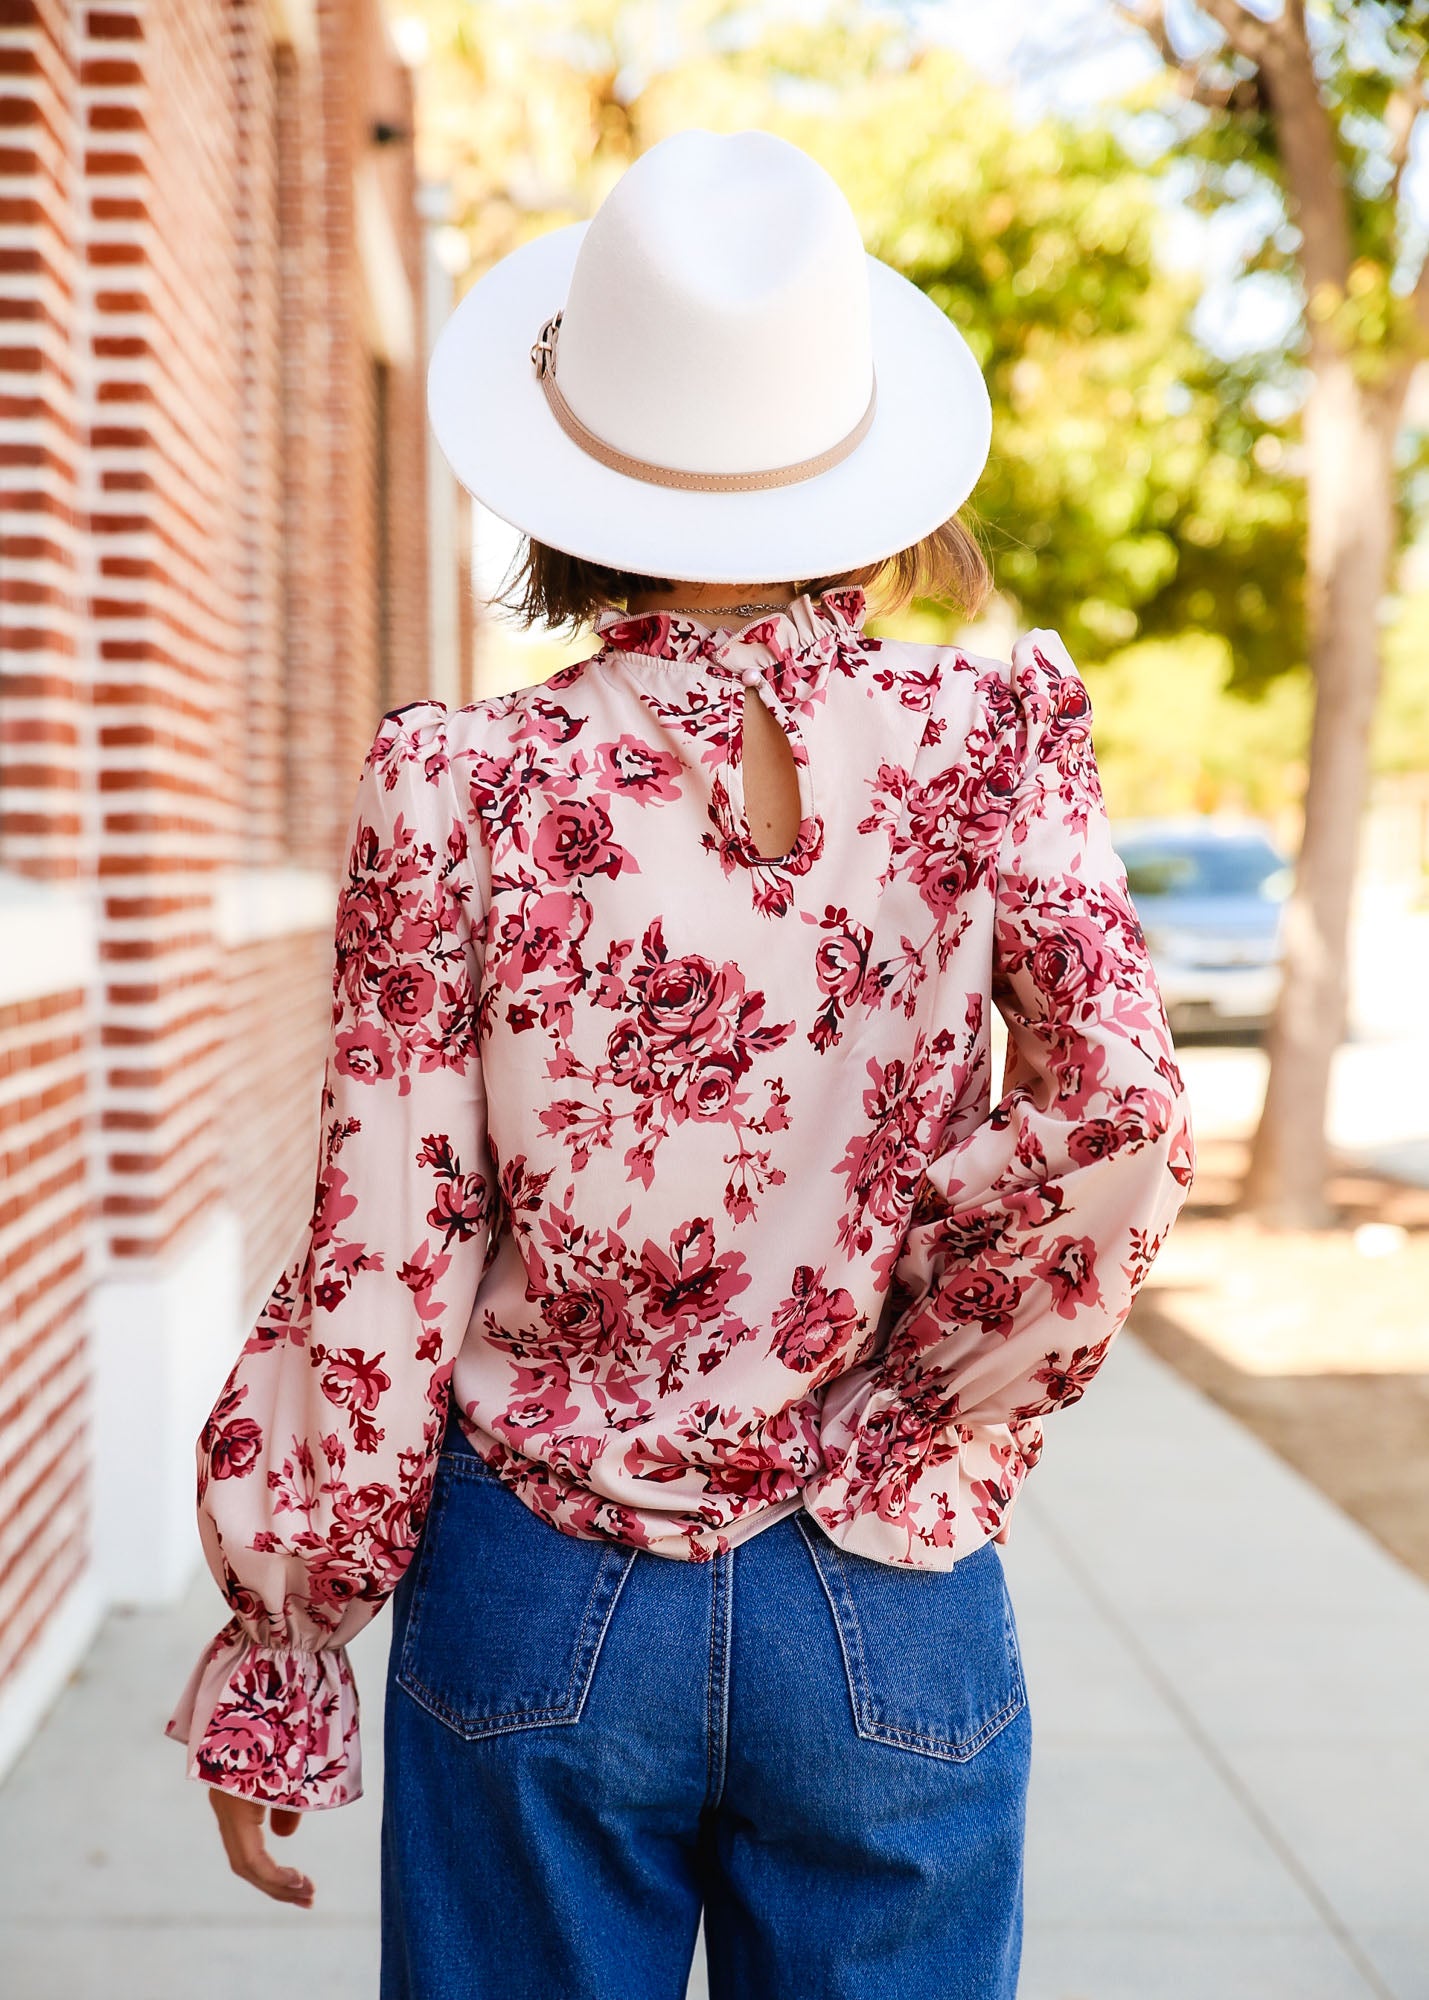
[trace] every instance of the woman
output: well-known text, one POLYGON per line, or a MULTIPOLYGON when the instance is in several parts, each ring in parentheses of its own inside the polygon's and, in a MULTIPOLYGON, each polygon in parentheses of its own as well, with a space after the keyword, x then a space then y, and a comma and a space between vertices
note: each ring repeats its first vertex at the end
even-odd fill
POLYGON ((864 249, 839 190, 802 152, 767 135, 683 133, 645 154, 593 218, 513 253, 477 284, 444 331, 429 378, 433 427, 462 481, 527 535, 522 601, 532 619, 594 618, 598 649, 540 686, 449 713, 425 702, 384 719, 363 773, 339 928, 315 1215, 199 1439, 201 1533, 234 1616, 198 1665, 173 1720, 239 1872, 279 1899, 309 1904, 312 1884, 268 1855, 263 1834, 359 1795, 357 1702, 343 1647, 394 1591, 383 1823, 383 1996, 676 2000, 704 1909, 712 1995, 998 1999, 1016 1990, 1029 1721, 998 1548, 1049 1412, 1078 1399, 1103 1358, 1189 1184, 1190 1138, 1162 1010, 1099 800, 1085 690, 1054 633, 1020 640, 1008 665, 868 636, 865 589, 981 596, 987 577, 957 514, 987 456, 989 403, 972 355, 941 311, 864 249), (992 1006, 1010 1031, 1001 1099, 991 1107, 992 1006))

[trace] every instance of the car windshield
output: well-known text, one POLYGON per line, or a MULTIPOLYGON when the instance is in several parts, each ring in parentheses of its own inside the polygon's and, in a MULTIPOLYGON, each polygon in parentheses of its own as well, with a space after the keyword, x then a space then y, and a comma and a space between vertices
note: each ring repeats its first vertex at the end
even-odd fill
POLYGON ((1249 836, 1201 840, 1128 840, 1120 849, 1132 897, 1262 897, 1274 901, 1283 892, 1285 863, 1267 840, 1249 836))

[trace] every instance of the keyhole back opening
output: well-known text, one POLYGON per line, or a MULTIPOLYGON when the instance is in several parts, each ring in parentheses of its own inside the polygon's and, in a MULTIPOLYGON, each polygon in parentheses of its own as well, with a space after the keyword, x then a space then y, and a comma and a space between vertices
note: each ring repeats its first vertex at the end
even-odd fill
POLYGON ((745 817, 751 841, 762 859, 777 860, 786 856, 797 843, 802 817, 798 767, 785 729, 756 691, 747 685, 744 690, 740 769, 745 817))

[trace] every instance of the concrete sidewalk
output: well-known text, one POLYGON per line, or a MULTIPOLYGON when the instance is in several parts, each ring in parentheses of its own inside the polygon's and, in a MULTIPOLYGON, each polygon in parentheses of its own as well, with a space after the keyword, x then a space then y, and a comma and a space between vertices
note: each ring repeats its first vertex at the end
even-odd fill
MULTIPOLYGON (((1084 1406, 1049 1425, 1049 1451, 1020 1506, 1006 1557, 1020 1621, 1037 1741, 1030 1829, 1025 2000, 1429 2000, 1429 1591, 1226 1416, 1124 1337, 1084 1406)), ((239 2000, 274 1985, 313 2000, 368 2000, 376 1991, 379 1739, 385 1618, 354 1647, 373 1789, 359 1805, 308 1820, 292 1850, 319 1885, 312 1913, 281 1910, 227 1875, 203 1790, 180 1781, 178 1749, 158 1736, 165 1712, 222 1608, 206 1575, 177 1611, 114 1617, 45 1728, 0 1790, 0 1986, 8 2000, 239 2000)), ((704 2000, 698 1966, 690 2000, 704 2000)))

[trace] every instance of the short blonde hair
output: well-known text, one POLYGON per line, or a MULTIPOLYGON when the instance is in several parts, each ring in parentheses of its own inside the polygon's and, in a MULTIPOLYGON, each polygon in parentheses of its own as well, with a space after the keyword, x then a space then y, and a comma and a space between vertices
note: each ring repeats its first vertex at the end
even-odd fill
MULTIPOLYGON (((872 610, 885 615, 905 608, 914 598, 928 598, 952 604, 969 620, 977 615, 992 589, 991 572, 975 529, 956 514, 919 541, 883 559, 855 569, 808 579, 786 579, 813 596, 836 588, 861 587, 868 592, 872 610)), ((526 626, 581 626, 607 605, 624 606, 630 597, 649 590, 669 590, 675 581, 619 569, 573 556, 527 537, 522 558, 509 585, 497 599, 526 626)))

